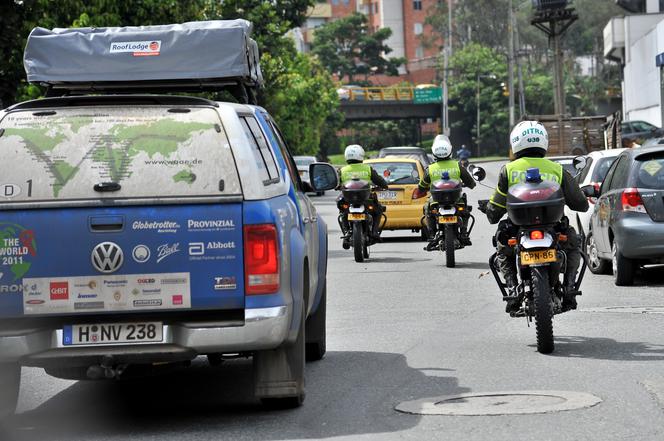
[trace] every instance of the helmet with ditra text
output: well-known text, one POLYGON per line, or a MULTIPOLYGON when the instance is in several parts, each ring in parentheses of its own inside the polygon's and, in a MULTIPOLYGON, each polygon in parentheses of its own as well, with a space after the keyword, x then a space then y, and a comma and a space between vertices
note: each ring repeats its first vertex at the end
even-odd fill
POLYGON ((524 150, 535 148, 542 149, 545 154, 548 148, 548 135, 547 131, 543 125, 537 121, 522 121, 514 127, 510 135, 510 140, 512 151, 515 155, 524 150))
POLYGON ((437 160, 441 160, 449 158, 452 154, 453 149, 450 141, 448 137, 444 135, 437 135, 432 145, 432 154, 437 160))
POLYGON ((363 162, 365 154, 363 147, 357 144, 353 144, 347 146, 344 153, 344 157, 347 163, 358 162, 363 162))

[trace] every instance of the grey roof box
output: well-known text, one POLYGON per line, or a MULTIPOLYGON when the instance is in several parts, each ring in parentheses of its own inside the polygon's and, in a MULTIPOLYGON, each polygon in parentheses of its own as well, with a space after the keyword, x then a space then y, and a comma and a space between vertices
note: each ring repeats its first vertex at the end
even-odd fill
POLYGON ((101 89, 119 83, 129 84, 139 82, 210 84, 218 84, 225 79, 227 84, 239 83, 248 86, 261 86, 262 82, 257 44, 250 36, 252 28, 250 21, 236 20, 202 21, 179 24, 135 27, 53 29, 35 28, 29 36, 24 55, 24 64, 29 82, 38 83, 54 88, 70 89, 93 84, 101 89))

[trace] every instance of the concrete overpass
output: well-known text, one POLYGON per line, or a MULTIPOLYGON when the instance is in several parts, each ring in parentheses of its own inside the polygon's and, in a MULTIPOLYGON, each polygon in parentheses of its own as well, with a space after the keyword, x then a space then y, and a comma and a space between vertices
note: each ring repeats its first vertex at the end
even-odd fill
POLYGON ((440 88, 436 87, 421 88, 407 87, 394 87, 382 88, 378 87, 358 88, 343 88, 339 89, 340 105, 340 110, 344 113, 346 121, 394 120, 403 119, 424 119, 428 118, 437 119, 441 114, 441 104, 442 94, 440 88))

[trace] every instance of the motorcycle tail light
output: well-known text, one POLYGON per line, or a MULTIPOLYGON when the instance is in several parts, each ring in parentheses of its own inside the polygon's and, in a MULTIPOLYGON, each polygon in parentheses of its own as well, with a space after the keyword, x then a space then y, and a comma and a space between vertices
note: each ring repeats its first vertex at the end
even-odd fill
POLYGON ((370 211, 373 211, 374 207, 373 205, 369 205, 368 208, 370 211))
POLYGON ((508 245, 511 247, 515 247, 517 244, 517 239, 515 238, 512 238, 508 239, 508 245))
POLYGON ((530 232, 530 239, 533 240, 539 240, 543 239, 544 235, 542 231, 538 230, 534 230, 530 232))
POLYGON ((279 259, 277 232, 275 225, 271 224, 262 224, 260 225, 246 225, 244 228, 244 256, 245 278, 245 289, 246 295, 252 295, 269 294, 277 292, 280 286, 279 259))
POLYGON ((431 210, 431 213, 434 214, 438 214, 439 210, 436 208, 435 208, 431 210))
POLYGON ((457 209, 459 211, 464 211, 464 207, 462 206, 458 206, 457 209))
POLYGON ((626 211, 643 213, 647 213, 640 194, 636 188, 626 188, 623 192, 621 198, 622 206, 622 210, 626 211))
POLYGON ((568 236, 564 234, 558 234, 558 241, 562 242, 566 242, 568 240, 568 236))
POLYGON ((344 209, 348 209, 349 207, 349 205, 347 204, 343 204, 342 207, 344 209))

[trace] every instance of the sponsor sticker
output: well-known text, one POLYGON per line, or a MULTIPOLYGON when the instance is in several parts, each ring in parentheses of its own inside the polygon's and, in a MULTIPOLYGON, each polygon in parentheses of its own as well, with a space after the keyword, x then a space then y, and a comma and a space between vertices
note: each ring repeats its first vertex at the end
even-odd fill
POLYGON ((157 307, 162 306, 162 299, 141 299, 137 300, 133 300, 133 306, 136 307, 157 307))
POLYGON ((69 300, 69 285, 66 281, 64 282, 50 282, 50 300, 69 300))
POLYGON ((201 242, 197 242, 193 243, 189 243, 189 255, 192 256, 200 256, 205 254, 205 244, 201 242))
POLYGON ((180 285, 185 284, 189 281, 188 280, 187 278, 165 278, 161 280, 161 284, 164 285, 180 285))
POLYGON ((187 226, 189 231, 225 231, 234 230, 235 228, 234 220, 230 219, 222 220, 196 220, 188 219, 187 226))
POLYGON ((236 279, 234 276, 230 276, 226 277, 214 277, 214 290, 232 290, 237 288, 236 279))
POLYGON ((179 294, 172 296, 172 304, 175 305, 182 305, 183 303, 183 296, 179 294))
POLYGON ((162 290, 159 288, 155 288, 153 289, 143 289, 142 292, 143 294, 150 295, 157 295, 162 293, 162 290))
POLYGON ((127 286, 128 282, 128 280, 124 279, 116 279, 112 280, 104 279, 102 284, 106 287, 123 287, 127 286))
POLYGON ((99 297, 97 296, 99 295, 95 294, 79 293, 77 296, 78 299, 93 299, 99 297))
POLYGON ((74 305, 74 310, 85 310, 100 309, 104 309, 104 302, 102 301, 95 301, 93 302, 75 302, 74 305))
POLYGON ((26 304, 31 305, 37 305, 44 304, 45 302, 45 300, 37 299, 31 299, 26 301, 26 304))
POLYGON ((138 263, 144 263, 148 261, 150 257, 151 253, 149 248, 145 245, 140 244, 134 247, 132 252, 132 256, 134 260, 138 263))
POLYGON ((154 278, 138 278, 137 281, 138 284, 154 284, 156 281, 156 279, 154 278))
POLYGON ((158 252, 157 257, 157 263, 159 263, 163 260, 171 255, 178 253, 180 250, 179 245, 180 247, 179 241, 178 243, 168 244, 162 244, 157 248, 158 252))
POLYGON ((135 231, 155 231, 158 233, 176 233, 180 227, 179 223, 171 221, 134 221, 132 224, 132 229, 135 231))
POLYGON ((156 56, 160 55, 161 44, 161 40, 152 40, 150 41, 141 41, 119 42, 111 42, 109 51, 111 54, 124 53, 132 53, 133 56, 156 56))

